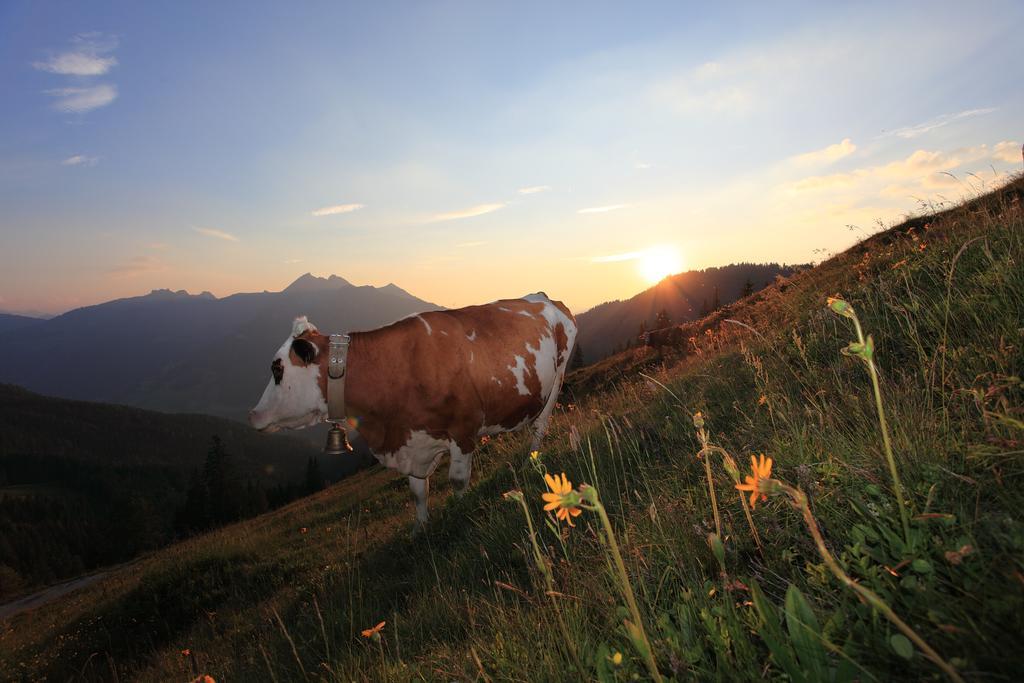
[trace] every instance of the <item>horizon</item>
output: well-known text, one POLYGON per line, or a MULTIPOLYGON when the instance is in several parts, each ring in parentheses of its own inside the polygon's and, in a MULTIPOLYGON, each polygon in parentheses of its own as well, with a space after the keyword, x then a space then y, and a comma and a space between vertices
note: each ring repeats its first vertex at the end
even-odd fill
POLYGON ((0 82, 10 102, 0 113, 4 138, 0 146, 0 310, 51 314, 161 289, 228 294, 282 289, 306 272, 339 275, 356 285, 398 286, 414 296, 451 308, 543 290, 578 311, 644 291, 663 275, 741 262, 809 263, 846 248, 874 230, 919 209, 989 189, 1021 169, 1021 67, 1015 45, 1024 22, 1020 3, 994 2, 978 8, 951 3, 867 3, 845 8, 793 2, 780 6, 690 7, 650 2, 643 13, 610 5, 483 7, 459 2, 420 7, 323 6, 296 17, 262 4, 245 8, 46 4, 15 1, 0 8, 0 82))

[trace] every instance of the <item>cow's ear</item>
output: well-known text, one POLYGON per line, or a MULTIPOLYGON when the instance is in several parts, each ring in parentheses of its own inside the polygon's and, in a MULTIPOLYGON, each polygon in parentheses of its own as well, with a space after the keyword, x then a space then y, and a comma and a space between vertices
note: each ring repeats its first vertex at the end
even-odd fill
POLYGON ((309 364, 314 362, 318 353, 318 350, 315 344, 307 339, 299 338, 292 341, 291 349, 300 360, 305 364, 309 364))

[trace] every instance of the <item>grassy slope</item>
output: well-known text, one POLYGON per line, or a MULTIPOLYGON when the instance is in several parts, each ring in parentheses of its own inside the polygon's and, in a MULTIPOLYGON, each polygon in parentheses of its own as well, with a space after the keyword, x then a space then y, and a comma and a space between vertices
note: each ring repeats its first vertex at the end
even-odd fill
MULTIPOLYGON (((891 646, 892 628, 828 575, 796 512, 774 499, 753 511, 765 548, 758 554, 730 481, 716 463, 717 494, 723 517, 728 578, 721 577, 705 538, 714 525, 690 415, 703 410, 713 439, 743 461, 754 451, 775 456, 775 476, 806 490, 829 546, 856 580, 876 591, 933 646, 971 679, 1014 680, 1022 662, 1024 547, 1021 483, 1024 235, 1020 196, 1024 182, 1015 182, 1016 198, 1003 194, 883 233, 728 312, 758 332, 731 324, 712 325, 696 339, 696 354, 666 362, 655 374, 676 396, 622 368, 651 364, 653 357, 623 356, 605 367, 630 378, 558 415, 543 454, 548 468, 597 486, 615 524, 661 671, 668 677, 737 680, 781 678, 784 664, 765 644, 772 631, 752 605, 748 587, 756 582, 780 610, 788 585, 798 586, 813 607, 832 668, 852 666, 862 680, 938 678, 937 668, 917 653, 905 660, 891 646), (852 301, 876 343, 895 449, 913 513, 945 513, 913 522, 920 542, 910 551, 898 547, 899 528, 867 377, 861 365, 836 351, 854 337, 846 322, 825 310, 824 297, 838 291, 852 301)), ((200 670, 222 680, 575 680, 541 577, 531 566, 522 511, 499 494, 516 486, 526 493, 548 557, 569 631, 586 664, 585 679, 626 680, 645 671, 622 629, 623 610, 590 513, 577 518, 577 529, 556 533, 540 522, 540 478, 527 463, 522 439, 493 440, 476 458, 475 486, 464 498, 447 500, 444 481, 436 481, 429 534, 409 539, 411 513, 404 480, 380 469, 366 471, 322 493, 273 513, 168 549, 66 600, 12 620, 0 632, 0 672, 11 678, 54 677, 180 679, 200 670), (382 647, 362 640, 358 631, 386 619, 382 647), (605 659, 614 650, 626 655, 619 669, 605 659)), ((775 635, 792 641, 784 621, 775 635)))

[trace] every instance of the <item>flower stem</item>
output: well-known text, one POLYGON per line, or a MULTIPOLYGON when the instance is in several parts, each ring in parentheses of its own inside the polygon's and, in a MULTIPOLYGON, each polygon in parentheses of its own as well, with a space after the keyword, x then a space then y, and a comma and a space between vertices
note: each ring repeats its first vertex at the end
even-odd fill
MULTIPOLYGON (((903 491, 893 452, 879 384, 877 369, 873 360, 873 354, 863 356, 866 363, 872 383, 875 402, 882 434, 884 448, 900 512, 901 520, 905 543, 909 549, 911 542, 909 515, 903 495, 903 491)), ((851 308, 851 315, 859 341, 862 345, 866 346, 865 338, 856 314, 851 308)))
POLYGON ((827 548, 816 521, 809 507, 807 496, 804 492, 777 480, 769 480, 767 488, 781 490, 790 498, 794 506, 800 510, 819 553, 832 573, 845 585, 855 592, 864 601, 880 612, 923 652, 925 656, 938 666, 953 681, 963 683, 963 679, 956 670, 949 664, 933 649, 880 598, 877 594, 853 580, 839 565, 827 548))
POLYGON ((517 499, 521 506, 527 521, 530 541, 533 549, 535 563, 544 578, 548 596, 551 600, 563 639, 576 667, 577 672, 580 677, 584 677, 584 671, 575 644, 575 640, 570 637, 568 629, 563 617, 560 606, 555 596, 556 593, 551 570, 538 545, 535 531, 530 513, 523 496, 519 495, 517 499))
POLYGON ((653 680, 659 683, 663 680, 655 662, 652 650, 644 628, 643 623, 623 560, 618 547, 615 534, 605 508, 599 501, 595 501, 591 509, 597 511, 603 525, 608 543, 615 565, 620 577, 620 585, 643 645, 643 654, 646 666, 653 680))
POLYGON ((712 505, 716 531, 719 537, 721 537, 721 524, 711 467, 709 448, 704 448, 698 454, 698 456, 703 456, 710 497, 712 505))

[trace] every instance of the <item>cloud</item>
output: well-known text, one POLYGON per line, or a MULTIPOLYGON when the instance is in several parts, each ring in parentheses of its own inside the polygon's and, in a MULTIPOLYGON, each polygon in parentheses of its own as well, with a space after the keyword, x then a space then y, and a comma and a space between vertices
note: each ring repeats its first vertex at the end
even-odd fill
POLYGON ((822 149, 798 155, 792 158, 794 162, 801 165, 807 165, 830 164, 852 154, 857 148, 855 144, 849 138, 845 138, 839 143, 830 145, 822 149))
POLYGON ((629 207, 629 204, 616 204, 612 205, 585 208, 577 211, 578 214, 585 214, 604 213, 618 210, 629 207))
POLYGON ((93 157, 82 155, 75 155, 65 159, 60 162, 62 166, 95 166, 98 162, 98 157, 93 157))
POLYGON ((899 128, 889 132, 888 134, 907 139, 914 138, 950 124, 961 120, 991 113, 996 111, 996 108, 981 108, 952 113, 944 114, 924 122, 916 125, 899 128))
POLYGON ((133 257, 126 262, 107 271, 108 274, 119 278, 134 277, 142 274, 160 272, 167 270, 167 265, 153 256, 143 255, 133 257))
POLYGON ((470 218, 482 215, 496 211, 506 206, 502 201, 501 203, 492 203, 479 205, 456 211, 439 214, 427 220, 430 223, 470 218))
POLYGON ((287 259, 283 261, 283 263, 288 265, 300 263, 303 261, 300 259, 290 258, 292 259, 287 259))
POLYGON ((1006 141, 996 144, 994 148, 993 159, 1009 163, 1021 163, 1024 153, 1019 142, 1015 141, 1006 141))
POLYGON ((470 242, 466 242, 460 243, 455 245, 456 248, 469 248, 481 246, 488 244, 488 241, 472 241, 470 242))
POLYGON ((644 251, 634 251, 632 252, 628 252, 616 254, 599 256, 589 257, 589 261, 593 263, 603 263, 618 262, 638 259, 646 256, 648 252, 644 251))
POLYGON ((239 238, 229 233, 217 229, 200 227, 192 227, 193 231, 205 236, 218 239, 237 242, 239 238))
POLYGON ((109 84, 99 84, 94 86, 78 87, 71 87, 48 90, 44 92, 59 99, 53 104, 54 108, 64 112, 83 113, 109 104, 115 100, 118 94, 116 86, 109 84))
POLYGON ((545 192, 551 190, 550 186, 543 185, 545 186, 535 186, 519 188, 517 191, 518 193, 523 195, 527 195, 545 192))
POLYGON ((107 37, 97 33, 80 34, 72 39, 72 49, 52 56, 47 60, 33 63, 34 68, 54 74, 87 77, 103 75, 119 63, 114 56, 105 56, 117 47, 117 38, 107 37))
POLYGON ((317 217, 349 213, 360 209, 364 208, 365 204, 353 203, 322 207, 311 212, 312 215, 317 217))
POLYGON ((859 169, 849 172, 803 178, 788 185, 788 189, 794 192, 845 189, 870 181, 884 181, 890 183, 901 181, 916 181, 921 182, 934 174, 952 170, 964 164, 992 158, 1004 152, 998 144, 995 149, 983 144, 978 146, 960 148, 949 152, 940 151, 918 150, 904 159, 888 163, 859 169))

